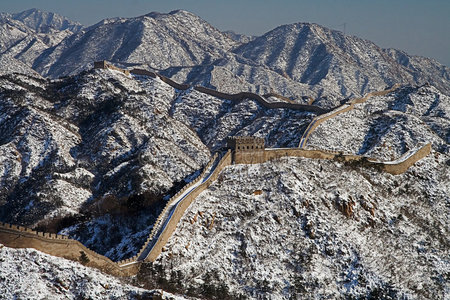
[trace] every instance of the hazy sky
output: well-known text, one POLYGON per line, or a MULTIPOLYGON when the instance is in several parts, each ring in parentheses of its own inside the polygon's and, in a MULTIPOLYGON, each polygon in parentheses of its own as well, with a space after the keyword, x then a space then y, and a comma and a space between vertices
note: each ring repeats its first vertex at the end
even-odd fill
POLYGON ((121 16, 128 17, 143 15, 152 11, 167 12, 177 9, 184 9, 196 14, 221 30, 232 30, 250 35, 260 35, 280 25, 298 22, 312 22, 343 31, 346 22, 346 33, 368 39, 385 48, 395 48, 404 50, 410 54, 420 55, 434 58, 450 67, 450 0, 276 0, 230 0, 226 1, 212 0, 164 0, 160 1, 148 0, 79 0, 75 1, 61 0, 0 0, 0 12, 17 12, 31 8, 55 12, 86 25, 94 24, 104 18, 121 16))

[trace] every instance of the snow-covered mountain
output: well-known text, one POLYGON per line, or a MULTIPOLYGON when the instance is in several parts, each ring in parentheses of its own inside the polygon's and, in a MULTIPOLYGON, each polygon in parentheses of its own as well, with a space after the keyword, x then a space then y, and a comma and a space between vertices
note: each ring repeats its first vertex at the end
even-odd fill
POLYGON ((189 175, 198 171, 210 160, 211 152, 223 147, 228 136, 252 134, 266 138, 269 146, 287 147, 296 145, 309 122, 317 114, 309 112, 284 109, 267 109, 253 100, 236 102, 216 98, 191 89, 179 91, 158 79, 144 76, 127 76, 117 71, 105 70, 94 70, 74 76, 56 80, 50 80, 28 75, 11 74, 0 77, 0 135, 2 156, 1 199, 0 215, 4 221, 37 226, 40 221, 53 217, 64 217, 92 209, 85 203, 94 203, 101 211, 131 208, 133 201, 150 205, 156 203, 178 183, 190 179, 189 175))
POLYGON ((321 88, 324 94, 328 94, 327 89, 345 96, 361 95, 369 91, 399 83, 405 84, 409 83, 422 84, 428 81, 433 85, 438 87, 446 93, 450 93, 448 81, 450 74, 450 69, 430 59, 409 56, 403 52, 392 50, 384 50, 369 41, 353 36, 348 36, 339 31, 331 30, 316 24, 302 23, 283 25, 237 48, 233 52, 258 64, 267 66, 278 73, 295 81, 321 88))
POLYGON ((4 14, 3 21, 4 30, 15 34, 1 34, 3 51, 27 64, 42 75, 54 78, 62 76, 74 75, 92 66, 92 62, 98 60, 108 60, 126 67, 138 66, 153 69, 180 82, 203 85, 227 92, 252 91, 264 94, 272 91, 302 102, 302 96, 328 99, 320 102, 335 107, 341 98, 362 95, 369 91, 384 89, 396 83, 407 84, 420 84, 429 83, 449 95, 450 69, 431 59, 409 55, 402 51, 391 49, 382 49, 371 42, 314 24, 300 23, 280 26, 259 37, 248 37, 228 32, 221 32, 194 14, 179 9, 166 14, 153 12, 140 17, 107 19, 87 28, 82 28, 60 17, 34 10, 11 15, 4 14), (46 24, 50 31, 41 30, 41 24, 46 24))
POLYGON ((233 165, 226 168, 217 181, 199 196, 185 213, 164 251, 156 262, 143 268, 143 282, 151 280, 149 275, 162 267, 165 278, 180 291, 198 290, 209 296, 226 292, 234 297, 242 295, 252 299, 335 299, 339 298, 358 299, 447 299, 449 295, 448 279, 450 246, 449 210, 450 180, 449 155, 434 152, 402 175, 394 176, 376 171, 338 162, 299 158, 285 158, 277 161, 254 165, 233 165))
POLYGON ((441 153, 450 154, 450 97, 441 93, 434 87, 427 85, 414 87, 408 86, 400 89, 386 96, 377 96, 372 98, 365 103, 357 104, 353 110, 347 113, 339 115, 321 124, 309 137, 307 146, 313 148, 344 149, 359 154, 367 155, 384 160, 389 160, 397 157, 420 144, 428 142, 432 143, 433 148, 441 153))
POLYGON ((101 203, 106 200, 116 202, 115 207, 132 206, 134 196, 150 205, 158 200, 178 182, 182 181, 186 176, 199 170, 210 159, 210 151, 190 128, 169 115, 170 104, 176 96, 175 90, 159 80, 147 79, 140 80, 126 77, 122 73, 107 71, 96 71, 60 80, 50 81, 24 75, 7 75, 0 78, 0 109, 1 113, 0 128, 2 160, 1 195, 2 206, 0 210, 3 221, 34 224, 38 221, 55 215, 64 216, 80 212, 82 205, 89 201, 101 203))
MULTIPOLYGON (((36 10, 32 10, 17 14, 4 14, 0 15, 0 57, 6 56, 15 58, 32 68, 34 62, 45 50, 58 44, 65 38, 75 33, 69 29, 59 23, 64 23, 73 24, 62 17, 54 14, 46 13, 36 10)), ((6 69, 9 65, 2 65, 2 69, 6 69)))
POLYGON ((168 14, 151 13, 140 17, 125 19, 127 18, 106 19, 68 38, 57 46, 45 52, 35 61, 34 66, 41 74, 53 77, 64 75, 74 74, 85 68, 94 61, 106 59, 113 62, 120 62, 139 65, 145 65, 152 68, 163 69, 173 66, 189 66, 209 64, 223 55, 227 51, 237 43, 198 17, 185 11, 174 11, 168 14))
POLYGON ((67 18, 52 12, 45 12, 34 8, 22 12, 9 14, 10 13, 0 13, 0 18, 9 18, 20 22, 39 33, 47 33, 53 30, 61 31, 66 30, 73 32, 77 32, 83 27, 80 23, 71 21, 67 18))

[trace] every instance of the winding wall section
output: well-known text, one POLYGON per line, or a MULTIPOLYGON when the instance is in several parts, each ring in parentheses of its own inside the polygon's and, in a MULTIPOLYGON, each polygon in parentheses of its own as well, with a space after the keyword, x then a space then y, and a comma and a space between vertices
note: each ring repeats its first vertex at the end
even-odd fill
MULTIPOLYGON (((309 105, 286 102, 270 102, 266 100, 264 96, 249 92, 242 92, 235 94, 224 93, 216 90, 200 86, 195 86, 194 89, 205 94, 224 99, 235 101, 242 101, 246 99, 252 99, 256 101, 264 107, 272 109, 279 108, 283 108, 314 112, 318 114, 322 114, 329 111, 314 105, 309 105)), ((128 72, 137 75, 149 76, 155 78, 159 78, 164 82, 176 89, 181 90, 186 90, 192 87, 187 84, 180 84, 165 76, 154 72, 142 69, 133 69, 128 72)), ((94 64, 98 68, 102 68, 118 70, 124 73, 126 71, 116 67, 112 67, 110 64, 98 62, 94 64)), ((283 96, 273 93, 268 95, 282 99, 286 99, 283 96)))
POLYGON ((17 248, 33 248, 48 254, 68 259, 79 262, 87 266, 96 268, 106 273, 118 276, 130 276, 136 274, 139 268, 137 265, 129 265, 123 266, 122 262, 115 263, 108 258, 91 250, 76 240, 70 239, 66 236, 40 232, 35 231, 21 226, 17 226, 5 223, 0 223, 0 242, 8 247, 17 248))
POLYGON ((321 115, 315 117, 309 125, 303 134, 300 140, 299 148, 304 148, 306 145, 308 139, 311 134, 321 123, 342 113, 348 112, 354 108, 356 104, 363 103, 367 101, 370 97, 377 96, 382 96, 390 93, 399 88, 399 84, 395 84, 394 86, 384 91, 380 91, 370 92, 363 97, 354 99, 342 105, 331 111, 321 115))
POLYGON ((279 158, 286 157, 298 157, 333 160, 340 160, 348 162, 360 162, 364 161, 364 165, 366 166, 378 168, 393 175, 398 175, 404 173, 410 167, 416 163, 416 162, 425 157, 431 152, 431 143, 427 144, 412 150, 406 153, 401 157, 393 161, 380 161, 364 156, 335 151, 311 149, 289 148, 285 148, 265 149, 264 154, 264 161, 268 161, 279 158))

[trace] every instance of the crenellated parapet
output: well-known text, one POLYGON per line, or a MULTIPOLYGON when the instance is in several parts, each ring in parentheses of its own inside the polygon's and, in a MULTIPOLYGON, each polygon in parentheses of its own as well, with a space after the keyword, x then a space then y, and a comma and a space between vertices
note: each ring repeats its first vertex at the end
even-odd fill
POLYGON ((31 228, 23 227, 24 226, 15 225, 7 223, 0 222, 0 229, 4 229, 17 232, 20 233, 26 233, 49 239, 68 240, 69 238, 68 236, 51 233, 44 232, 32 230, 31 228))

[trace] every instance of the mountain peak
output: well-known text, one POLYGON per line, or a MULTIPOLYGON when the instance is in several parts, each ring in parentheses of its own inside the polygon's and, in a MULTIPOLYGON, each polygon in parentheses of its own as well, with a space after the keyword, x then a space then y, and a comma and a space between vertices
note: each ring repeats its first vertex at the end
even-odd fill
POLYGON ((192 13, 185 10, 179 9, 171 11, 169 13, 153 12, 147 13, 149 14, 143 15, 145 16, 156 19, 165 18, 169 16, 185 17, 196 18, 200 19, 201 18, 192 13))
POLYGON ((69 30, 73 32, 77 32, 83 27, 80 23, 72 21, 65 17, 55 13, 51 12, 45 12, 40 10, 36 8, 32 8, 21 12, 12 14, 11 17, 23 23, 27 26, 39 32, 47 32, 52 29, 59 30, 69 30))
POLYGON ((170 15, 183 14, 187 14, 194 15, 194 14, 188 11, 180 9, 175 10, 169 12, 170 15))

